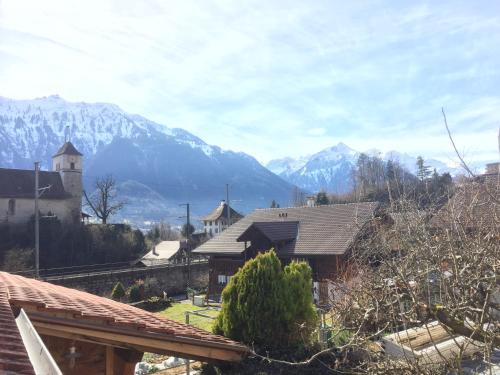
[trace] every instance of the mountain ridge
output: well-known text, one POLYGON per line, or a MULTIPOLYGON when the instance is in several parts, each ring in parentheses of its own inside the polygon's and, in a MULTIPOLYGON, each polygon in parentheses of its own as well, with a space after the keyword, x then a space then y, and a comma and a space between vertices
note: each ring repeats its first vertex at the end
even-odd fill
MULTIPOLYGON (((139 115, 127 113, 114 104, 102 103, 68 102, 57 95, 29 100, 17 100, 0 97, 0 165, 10 168, 32 169, 34 160, 40 160, 44 169, 50 169, 52 155, 68 137, 84 155, 84 187, 91 191, 94 179, 111 172, 119 184, 127 182, 128 186, 144 186, 151 190, 139 189, 148 192, 152 205, 157 193, 164 198, 163 207, 170 207, 170 211, 164 216, 178 219, 178 203, 191 202, 194 215, 202 215, 214 208, 225 195, 225 184, 230 183, 232 199, 236 200, 235 209, 246 212, 258 207, 267 207, 274 198, 285 205, 290 197, 293 186, 265 168, 253 157, 244 153, 224 150, 217 146, 209 145, 196 136, 180 128, 169 128, 139 115)), ((133 203, 140 200, 128 195, 129 205, 115 220, 129 219, 130 212, 134 212, 134 223, 165 219, 157 212, 150 216, 146 211, 143 218, 137 215, 141 208, 133 203)), ((126 188, 121 190, 130 193, 134 189, 126 188)))

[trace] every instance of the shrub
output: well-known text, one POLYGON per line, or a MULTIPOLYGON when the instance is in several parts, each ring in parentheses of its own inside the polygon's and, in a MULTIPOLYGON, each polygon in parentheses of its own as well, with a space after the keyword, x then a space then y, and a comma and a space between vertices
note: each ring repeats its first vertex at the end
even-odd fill
POLYGON ((295 346, 301 343, 308 344, 316 322, 316 316, 312 300, 311 284, 312 284, 310 267, 305 263, 293 262, 283 270, 280 262, 274 251, 271 250, 248 261, 231 279, 222 294, 222 307, 214 328, 215 332, 245 343, 267 349, 295 346))
POLYGON ((112 299, 117 300, 121 300, 125 295, 126 294, 125 291, 123 284, 121 282, 117 282, 113 289, 112 293, 111 294, 112 299))
POLYGON ((130 302, 138 302, 142 300, 140 289, 140 286, 137 284, 133 284, 129 289, 128 293, 130 302))

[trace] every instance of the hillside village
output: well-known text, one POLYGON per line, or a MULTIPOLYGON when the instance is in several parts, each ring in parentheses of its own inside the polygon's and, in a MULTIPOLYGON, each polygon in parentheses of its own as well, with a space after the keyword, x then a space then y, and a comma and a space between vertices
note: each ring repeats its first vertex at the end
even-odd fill
POLYGON ((109 221, 121 207, 112 176, 104 178, 106 189, 97 183, 95 192, 84 192, 85 156, 68 140, 54 152, 51 171, 0 168, 0 190, 2 249, 3 326, 17 338, 4 342, 0 354, 1 368, 12 373, 110 373, 137 374, 173 366, 179 362, 152 364, 141 362, 144 352, 156 353, 150 360, 158 362, 160 354, 211 363, 219 360, 237 363, 235 373, 250 373, 259 369, 271 373, 286 368, 292 373, 321 372, 318 362, 333 368, 354 366, 353 359, 333 355, 332 349, 366 351, 372 365, 394 367, 406 372, 415 362, 436 367, 467 363, 488 345, 495 347, 498 339, 495 323, 500 310, 473 292, 473 300, 464 300, 474 282, 494 302, 497 298, 496 279, 484 279, 498 263, 500 162, 488 164, 484 174, 452 181, 421 164, 416 177, 397 163, 360 155, 358 163, 356 191, 344 195, 321 193, 307 196, 302 192, 294 207, 279 207, 275 202, 243 216, 223 200, 193 226, 187 209, 186 223, 179 229, 162 222, 146 233, 109 221), (303 312, 297 318, 305 331, 286 338, 289 352, 299 343, 309 348, 302 356, 321 356, 322 362, 300 359, 297 364, 276 354, 265 362, 254 345, 262 339, 262 347, 273 352, 281 347, 281 343, 260 338, 258 329, 266 329, 262 320, 253 331, 238 327, 237 319, 264 320, 269 324, 281 324, 280 310, 298 303, 303 312), (51 254, 67 250, 67 241, 54 246, 53 239, 68 232, 70 243, 86 232, 89 259, 74 257, 68 253, 56 258, 51 254), (98 238, 109 246, 103 250, 121 254, 116 262, 94 256, 98 238), (465 304, 481 311, 483 330, 477 324, 478 315, 466 313, 467 324, 460 323, 457 314, 465 304), (232 301, 234 293, 243 293, 238 298, 255 298, 254 307, 238 318, 246 309, 232 301), (169 318, 169 310, 183 305, 186 309, 178 324, 169 318), (133 252, 121 245, 131 236, 139 239, 133 252), (272 299, 280 306, 275 318, 267 317, 272 299), (285 271, 284 275, 265 272, 273 262, 285 271), (455 249, 436 250, 434 246, 449 242, 452 235, 455 249), (190 316, 207 321, 199 328, 189 326, 190 316), (431 346, 414 346, 405 339, 425 342, 427 336, 431 346), (244 276, 255 288, 254 295, 242 284, 244 276), (44 359, 33 358, 35 348, 41 348, 44 359), (279 296, 287 288, 293 301, 279 296), (457 267, 463 268, 459 280, 453 275, 457 267), (32 237, 35 230, 35 248, 24 237, 32 237), (25 334, 33 326, 37 333, 32 337, 25 334), (79 353, 68 362, 66 353, 79 353), (287 286, 293 268, 295 281, 287 286), (46 258, 59 259, 53 267, 46 258), (373 310, 372 302, 386 305, 373 310), (78 316, 85 317, 85 324, 78 323, 78 316), (402 298, 395 306, 392 297, 402 298), (210 334, 210 325, 218 335, 210 334))

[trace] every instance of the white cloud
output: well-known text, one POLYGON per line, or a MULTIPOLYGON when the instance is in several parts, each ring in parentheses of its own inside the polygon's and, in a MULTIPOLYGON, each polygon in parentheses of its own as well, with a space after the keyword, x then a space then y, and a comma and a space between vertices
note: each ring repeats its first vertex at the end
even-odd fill
POLYGON ((445 106, 453 122, 456 138, 478 154, 489 157, 497 152, 494 144, 491 151, 485 151, 499 122, 495 112, 500 103, 498 66, 500 35, 499 5, 494 2, 445 2, 414 5, 391 1, 372 1, 352 4, 319 0, 314 2, 253 0, 249 2, 176 0, 171 1, 93 0, 78 3, 61 0, 0 0, 0 96, 27 98, 57 93, 69 100, 114 102, 128 111, 138 113, 169 126, 186 128, 210 143, 247 152, 262 160, 289 155, 311 153, 342 140, 358 149, 370 148, 397 149, 441 157, 448 144, 442 134, 440 107, 445 106))

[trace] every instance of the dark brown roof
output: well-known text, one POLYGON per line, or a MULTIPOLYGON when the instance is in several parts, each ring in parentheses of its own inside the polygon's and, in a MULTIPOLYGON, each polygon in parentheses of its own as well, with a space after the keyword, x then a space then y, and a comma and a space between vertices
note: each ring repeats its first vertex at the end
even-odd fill
POLYGON ((18 328, 8 299, 8 292, 5 285, 0 285, 0 374, 35 374, 33 367, 30 361, 18 328))
POLYGON ((65 154, 68 155, 74 155, 83 156, 75 147, 70 141, 64 143, 53 157, 54 157, 65 154))
POLYGON ((297 239, 288 246, 287 252, 291 255, 307 255, 344 254, 363 225, 374 216, 379 204, 375 202, 329 205, 314 207, 303 207, 258 209, 243 218, 216 237, 203 244, 192 252, 206 254, 239 254, 244 251, 244 243, 236 241, 253 223, 272 222, 298 222, 298 232, 297 239))
MULTIPOLYGON (((227 218, 228 207, 226 202, 223 202, 215 209, 209 214, 201 219, 204 221, 215 221, 221 218, 227 218)), ((232 223, 233 221, 241 219, 243 216, 232 208, 233 207, 229 207, 230 209, 230 215, 232 223)))
MULTIPOLYGON (((194 344, 208 348, 223 348, 243 355, 248 350, 245 346, 224 337, 181 323, 171 320, 160 315, 145 311, 129 305, 80 291, 0 271, 0 296, 8 296, 8 303, 13 307, 24 308, 31 321, 43 321, 57 314, 65 313, 64 324, 69 325, 81 325, 85 322, 92 325, 94 329, 106 331, 119 329, 121 334, 134 336, 143 335, 153 335, 158 339, 175 342, 194 344)), ((6 336, 4 332, 0 331, 0 338, 6 336)), ((182 345, 179 345, 179 351, 182 352, 182 345)), ((0 360, 2 354, 0 344, 0 360)))
POLYGON ((273 222, 255 222, 250 225, 242 234, 237 240, 239 242, 251 240, 251 237, 246 234, 253 228, 257 229, 261 233, 271 241, 274 242, 290 240, 295 240, 298 234, 299 222, 297 221, 277 221, 273 222))
MULTIPOLYGON (((25 170, 0 168, 0 197, 5 198, 34 198, 35 182, 35 170, 25 170)), ((58 172, 40 171, 39 176, 39 187, 51 186, 51 188, 44 191, 42 195, 42 199, 62 199, 68 197, 63 186, 61 177, 58 172)))

